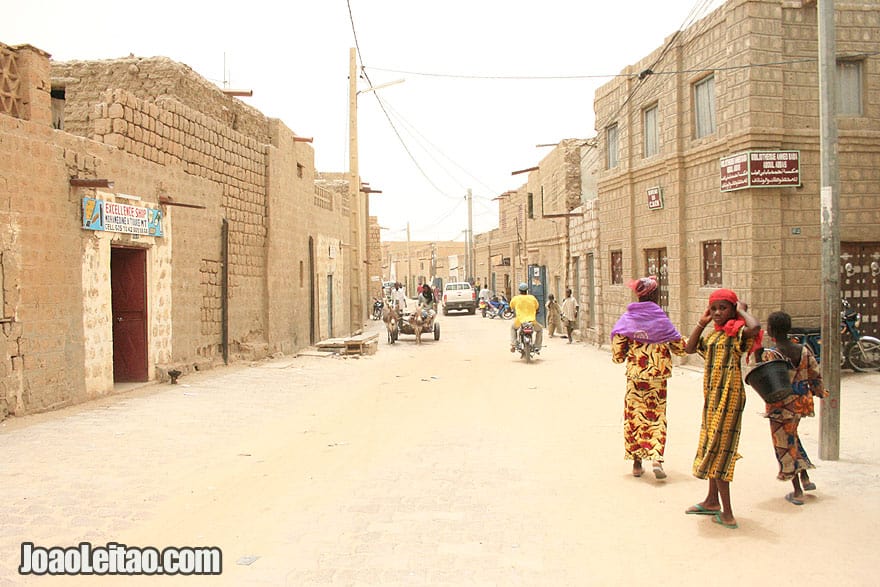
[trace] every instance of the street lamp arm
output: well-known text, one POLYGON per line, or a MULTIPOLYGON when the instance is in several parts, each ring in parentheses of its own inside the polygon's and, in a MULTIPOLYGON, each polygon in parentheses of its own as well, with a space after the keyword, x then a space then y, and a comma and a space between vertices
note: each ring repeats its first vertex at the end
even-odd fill
POLYGON ((405 82, 405 79, 399 79, 393 81, 381 84, 362 90, 357 91, 357 95, 374 91, 387 87, 405 82))

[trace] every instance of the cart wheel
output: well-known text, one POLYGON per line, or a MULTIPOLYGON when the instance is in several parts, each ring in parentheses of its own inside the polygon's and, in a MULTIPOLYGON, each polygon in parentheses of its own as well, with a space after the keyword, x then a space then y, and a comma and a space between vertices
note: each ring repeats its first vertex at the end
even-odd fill
POLYGON ((440 329, 439 324, 434 323, 434 327, 433 330, 434 336, 434 340, 436 341, 440 339, 440 329))

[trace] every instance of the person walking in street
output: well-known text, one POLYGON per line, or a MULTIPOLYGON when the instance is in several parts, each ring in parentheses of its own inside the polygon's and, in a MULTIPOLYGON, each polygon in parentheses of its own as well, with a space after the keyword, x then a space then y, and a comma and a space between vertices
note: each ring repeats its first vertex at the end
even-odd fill
POLYGON ((611 330, 612 358, 614 363, 626 363, 626 391, 624 403, 624 459, 634 461, 632 475, 640 478, 643 473, 642 461, 650 458, 655 479, 663 479, 667 477, 663 464, 667 432, 666 408, 667 400, 667 381, 672 372, 672 355, 685 355, 685 341, 659 305, 659 291, 656 277, 650 276, 629 282, 629 286, 636 294, 638 301, 630 304, 611 330))
POLYGON ((744 354, 753 351, 753 344, 760 345, 761 326, 757 319, 747 312, 747 306, 739 300, 735 292, 729 289, 717 289, 710 294, 708 307, 701 316, 686 344, 685 351, 689 354, 698 353, 705 361, 703 383, 704 401, 698 446, 693 465, 693 475, 700 479, 709 479, 708 492, 704 500, 688 508, 686 514, 712 515, 714 523, 733 529, 738 527, 731 505, 730 489, 736 461, 742 456, 737 453, 740 436, 742 415, 746 400, 740 361, 744 354), (704 337, 703 332, 711 321, 715 327, 704 337))
POLYGON ((803 505, 803 490, 815 490, 816 486, 809 478, 808 469, 815 468, 804 449, 798 435, 798 427, 801 417, 814 417, 814 397, 827 397, 818 363, 808 346, 795 343, 787 338, 791 328, 791 316, 784 312, 779 311, 769 314, 767 322, 767 331, 775 345, 762 350, 760 361, 782 359, 788 363, 792 384, 792 393, 781 401, 766 404, 765 417, 769 418, 771 435, 779 468, 777 479, 792 482, 793 491, 784 496, 786 500, 795 505, 803 505))
POLYGON ((398 281, 394 286, 392 293, 392 299, 394 307, 401 313, 406 309, 406 297, 401 285, 398 281))
POLYGON ((548 301, 546 305, 547 313, 547 327, 549 336, 553 338, 554 334, 557 329, 561 330, 560 325, 560 320, 561 312, 559 304, 556 300, 554 294, 550 293, 548 297, 548 301))
POLYGON ((571 288, 566 288, 566 297, 563 301, 561 309, 562 318, 566 331, 569 345, 572 342, 573 333, 577 325, 577 321, 579 309, 579 302, 573 297, 571 288))
POLYGON ((534 351, 539 354, 542 344, 542 336, 543 334, 541 325, 536 318, 540 306, 536 297, 528 293, 528 286, 525 282, 519 283, 519 295, 513 297, 509 302, 510 308, 514 310, 515 316, 510 328, 510 353, 516 352, 517 334, 520 325, 524 322, 532 322, 535 335, 535 342, 534 351))

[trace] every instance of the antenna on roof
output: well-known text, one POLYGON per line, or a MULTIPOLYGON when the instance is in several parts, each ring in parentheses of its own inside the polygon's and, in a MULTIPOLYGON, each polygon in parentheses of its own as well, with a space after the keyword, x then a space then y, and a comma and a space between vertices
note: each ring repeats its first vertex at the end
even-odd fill
POLYGON ((253 95, 253 91, 246 89, 233 89, 229 88, 229 83, 230 83, 226 59, 226 53, 224 50, 223 57, 223 85, 222 89, 223 93, 229 96, 249 97, 253 95))

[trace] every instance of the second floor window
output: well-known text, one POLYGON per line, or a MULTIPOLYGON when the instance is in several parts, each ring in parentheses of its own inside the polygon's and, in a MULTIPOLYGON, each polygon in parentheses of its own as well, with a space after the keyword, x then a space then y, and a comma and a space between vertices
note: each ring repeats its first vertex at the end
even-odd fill
POLYGON ((695 138, 700 138, 714 133, 716 129, 715 92, 714 76, 710 76, 701 80, 694 85, 694 108, 695 138))
POLYGON ((606 168, 611 169, 618 166, 618 149, 619 145, 618 134, 618 125, 614 124, 606 129, 606 143, 607 153, 606 168))
POLYGON ((658 112, 658 107, 656 104, 644 110, 643 121, 644 142, 643 151, 646 158, 655 155, 659 152, 658 112))
POLYGON ((837 105, 836 114, 846 116, 863 116, 862 97, 862 61, 837 61, 837 105))

